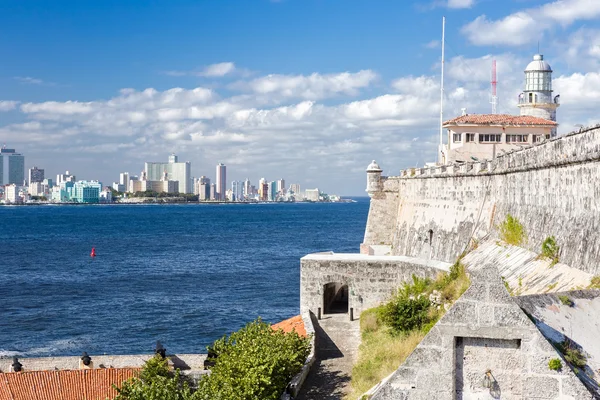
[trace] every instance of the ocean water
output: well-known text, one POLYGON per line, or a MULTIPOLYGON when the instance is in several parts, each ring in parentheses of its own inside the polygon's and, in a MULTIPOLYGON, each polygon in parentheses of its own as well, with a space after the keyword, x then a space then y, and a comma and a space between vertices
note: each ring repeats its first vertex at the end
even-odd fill
POLYGON ((368 198, 358 198, 356 203, 319 203, 228 205, 146 205, 0 207, 0 356, 21 356, 80 355, 83 350, 91 354, 135 354, 152 352, 156 340, 160 340, 171 353, 204 353, 206 345, 259 316, 271 323, 299 314, 299 259, 306 254, 319 251, 357 252, 364 234, 369 204, 368 198), (89 257, 92 246, 96 248, 97 258, 89 257))

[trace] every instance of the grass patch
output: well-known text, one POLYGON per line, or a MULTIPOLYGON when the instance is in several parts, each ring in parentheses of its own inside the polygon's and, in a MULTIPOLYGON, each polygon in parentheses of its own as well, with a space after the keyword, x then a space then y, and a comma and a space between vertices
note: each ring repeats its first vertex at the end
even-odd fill
POLYGON ((600 289, 600 276, 594 276, 591 280, 590 284, 588 287, 588 288, 593 289, 600 289))
POLYGON ((563 341, 558 343, 554 342, 555 347, 562 353, 565 359, 568 363, 574 367, 583 368, 587 365, 587 357, 583 353, 571 340, 567 338, 563 341))
POLYGON ((548 286, 546 292, 553 290, 556 286, 557 286, 558 282, 555 282, 549 285, 548 286))
POLYGON ((461 296, 470 284, 465 268, 460 261, 462 257, 457 260, 448 273, 439 273, 435 280, 413 276, 411 282, 405 283, 388 302, 377 307, 366 310, 360 315, 361 339, 358 358, 352 370, 351 392, 347 398, 354 399, 364 393, 398 368, 445 312, 444 304, 451 304, 461 296))
POLYGON ((561 302, 564 305, 568 305, 566 306, 573 307, 574 305, 574 303, 568 296, 564 295, 559 295, 558 298, 561 302))
POLYGON ((560 248, 557 244, 554 235, 546 238, 542 244, 541 251, 541 256, 550 259, 551 261, 549 268, 551 268, 559 262, 559 254, 560 248))
POLYGON ((500 234, 500 239, 507 243, 512 245, 519 246, 527 242, 527 236, 524 228, 522 224, 516 218, 509 214, 508 214, 505 220, 501 223, 499 228, 500 234))

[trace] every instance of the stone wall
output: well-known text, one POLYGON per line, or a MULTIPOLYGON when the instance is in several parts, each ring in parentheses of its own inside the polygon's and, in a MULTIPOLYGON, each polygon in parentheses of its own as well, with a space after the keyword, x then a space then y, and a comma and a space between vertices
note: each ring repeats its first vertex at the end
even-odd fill
POLYGON ((561 248, 560 262, 593 274, 600 274, 600 237, 597 233, 600 225, 600 126, 551 140, 544 143, 502 155, 493 160, 403 171, 400 176, 386 178, 383 190, 373 195, 362 251, 371 245, 390 244, 393 254, 428 258, 452 262, 468 245, 472 237, 481 238, 489 234, 495 235, 495 227, 510 213, 525 226, 528 236, 527 248, 537 253, 546 237, 555 236, 561 248))
POLYGON ((348 286, 348 307, 354 309, 354 314, 357 318, 363 310, 376 306, 389 299, 392 294, 396 292, 403 282, 410 280, 413 274, 422 277, 429 277, 433 278, 441 271, 448 271, 450 264, 442 262, 429 261, 400 256, 374 256, 354 254, 317 253, 304 256, 301 261, 300 306, 302 315, 310 310, 317 315, 319 307, 324 312, 324 289, 326 284, 337 283, 348 286))
MULTIPOLYGON (((19 362, 22 364, 25 371, 51 370, 70 370, 79 369, 81 356, 66 356, 64 357, 19 358, 19 362)), ((142 367, 147 360, 154 356, 154 354, 130 355, 96 355, 90 354, 94 368, 121 368, 142 367)), ((174 367, 183 370, 204 370, 204 362, 207 356, 206 354, 176 354, 174 355, 167 355, 174 367)), ((12 358, 0 358, 0 372, 9 372, 12 362, 12 358)))
POLYGON ((495 267, 487 266, 471 273, 472 284, 465 293, 430 331, 397 371, 370 392, 372 400, 436 399, 440 400, 497 398, 508 399, 593 399, 592 395, 570 369, 562 357, 543 336, 508 294, 495 267), (563 368, 558 371, 549 370, 548 362, 555 358, 562 360, 563 368), (485 375, 489 375, 489 386, 484 384, 485 375))

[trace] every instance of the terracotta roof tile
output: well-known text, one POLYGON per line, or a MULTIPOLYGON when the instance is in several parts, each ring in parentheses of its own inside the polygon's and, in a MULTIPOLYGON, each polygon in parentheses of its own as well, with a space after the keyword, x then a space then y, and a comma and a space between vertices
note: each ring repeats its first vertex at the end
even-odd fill
POLYGON ((104 400, 116 396, 116 391, 112 388, 113 384, 120 386, 122 382, 132 377, 137 376, 140 370, 139 368, 109 368, 105 369, 77 370, 43 371, 34 371, 14 373, 0 373, 0 400, 104 400))
POLYGON ((524 126, 535 126, 539 125, 554 126, 558 124, 553 121, 537 117, 529 116, 516 116, 505 114, 467 114, 447 121, 443 123, 444 126, 449 125, 474 124, 483 125, 501 125, 524 126))
POLYGON ((282 329, 285 333, 290 332, 294 330, 301 336, 307 337, 307 334, 304 325, 304 323, 300 315, 299 315, 272 325, 272 329, 277 330, 282 329))

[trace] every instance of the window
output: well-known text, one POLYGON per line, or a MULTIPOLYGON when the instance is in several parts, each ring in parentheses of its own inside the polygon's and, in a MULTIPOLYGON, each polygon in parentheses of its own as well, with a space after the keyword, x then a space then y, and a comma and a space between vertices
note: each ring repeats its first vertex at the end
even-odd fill
POLYGON ((468 143, 471 142, 475 142, 475 133, 466 133, 466 140, 464 140, 468 143))
POLYGON ((490 143, 501 142, 501 134, 479 134, 480 143, 490 143))
POLYGON ((533 101, 533 94, 531 93, 529 93, 529 103, 532 103, 533 101))
POLYGON ((542 142, 546 139, 550 139, 550 135, 533 135, 533 141, 534 143, 538 143, 542 142))
POLYGON ((456 143, 460 143, 461 141, 461 135, 463 134, 459 133, 454 133, 453 136, 453 142, 456 143))
POLYGON ((529 135, 525 134, 527 135, 506 135, 506 142, 509 143, 527 143, 528 141, 528 137, 529 135))

